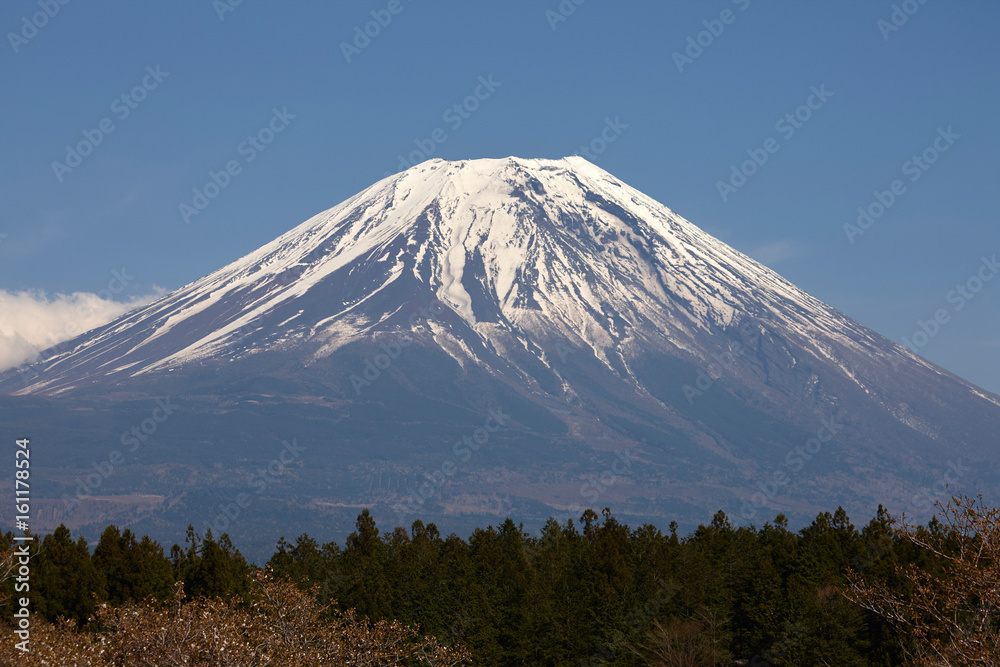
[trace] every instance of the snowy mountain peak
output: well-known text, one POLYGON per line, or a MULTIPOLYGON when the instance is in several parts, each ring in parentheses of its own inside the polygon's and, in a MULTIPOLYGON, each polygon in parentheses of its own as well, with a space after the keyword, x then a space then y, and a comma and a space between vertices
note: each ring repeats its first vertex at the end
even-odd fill
MULTIPOLYGON (((135 377, 210 359, 230 359, 271 350, 296 349, 313 361, 355 340, 405 324, 393 318, 407 303, 441 301, 463 321, 468 331, 435 334, 456 339, 444 346, 465 362, 488 364, 478 349, 504 354, 525 350, 546 367, 552 340, 590 351, 607 366, 618 371, 628 368, 627 349, 676 350, 695 359, 708 359, 718 341, 706 344, 706 333, 735 330, 741 323, 780 329, 820 356, 839 359, 834 346, 861 351, 886 350, 886 342, 754 261, 707 234, 661 204, 579 156, 554 160, 508 158, 453 161, 432 159, 384 179, 231 264, 77 340, 74 349, 53 359, 46 374, 25 390, 57 393, 99 378, 135 377)), ((888 346, 892 355, 909 354, 888 346)))

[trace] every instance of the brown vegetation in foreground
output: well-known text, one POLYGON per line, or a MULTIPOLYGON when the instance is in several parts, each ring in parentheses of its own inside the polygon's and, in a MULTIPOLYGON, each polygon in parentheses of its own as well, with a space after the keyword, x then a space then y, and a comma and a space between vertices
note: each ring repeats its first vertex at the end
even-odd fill
POLYGON ((293 584, 276 580, 267 572, 257 572, 249 602, 200 598, 185 603, 182 584, 178 583, 172 600, 166 605, 153 602, 115 606, 101 605, 96 614, 98 632, 79 632, 71 621, 54 625, 38 620, 32 626, 30 654, 16 650, 13 640, 0 643, 0 665, 78 667, 159 667, 167 665, 226 667, 288 666, 303 667, 337 665, 363 667, 406 665, 453 667, 470 663, 465 649, 441 646, 433 637, 422 637, 414 627, 387 621, 373 623, 357 617, 353 611, 328 613, 328 608, 317 605, 314 595, 301 590, 293 584))
POLYGON ((910 525, 903 519, 891 520, 895 538, 913 545, 933 558, 922 568, 913 562, 895 565, 895 582, 867 579, 852 570, 848 572, 848 585, 844 593, 849 599, 885 618, 911 640, 903 646, 915 665, 995 667, 1000 664, 1000 509, 986 507, 980 495, 977 499, 955 497, 946 505, 937 504, 944 522, 935 520, 927 528, 910 525))

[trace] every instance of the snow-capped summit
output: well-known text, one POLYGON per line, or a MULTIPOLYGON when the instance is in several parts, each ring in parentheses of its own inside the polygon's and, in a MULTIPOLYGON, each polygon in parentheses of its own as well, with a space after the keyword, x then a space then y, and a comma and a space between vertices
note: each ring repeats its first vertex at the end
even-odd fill
POLYGON ((500 352, 523 347, 549 366, 546 340, 588 350, 612 368, 628 368, 625 349, 679 349, 706 363, 718 346, 704 337, 742 323, 780 329, 816 354, 842 364, 841 345, 861 354, 878 351, 911 357, 775 274, 579 156, 555 160, 508 158, 450 162, 435 158, 381 181, 233 263, 77 341, 72 350, 56 358, 28 392, 57 393, 92 382, 117 381, 204 360, 226 358, 300 345, 314 359, 375 331, 384 330, 407 302, 438 299, 463 320, 483 344, 500 352))

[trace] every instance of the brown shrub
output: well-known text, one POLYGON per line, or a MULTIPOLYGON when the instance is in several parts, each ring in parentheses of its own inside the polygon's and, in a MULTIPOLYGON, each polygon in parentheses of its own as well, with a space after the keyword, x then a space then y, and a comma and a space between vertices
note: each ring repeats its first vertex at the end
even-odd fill
POLYGON ((415 627, 395 622, 372 622, 356 616, 353 611, 325 613, 327 609, 317 605, 314 594, 306 593, 290 583, 276 580, 264 571, 254 575, 255 585, 249 606, 234 600, 200 599, 185 602, 182 583, 178 583, 170 605, 128 603, 117 607, 102 605, 97 614, 99 633, 81 633, 70 623, 52 625, 33 619, 29 654, 16 650, 12 634, 0 646, 0 665, 124 667, 160 667, 168 665, 227 667, 289 666, 300 667, 339 665, 358 667, 418 664, 448 667, 467 664, 470 658, 464 647, 444 647, 432 637, 422 637, 415 627))

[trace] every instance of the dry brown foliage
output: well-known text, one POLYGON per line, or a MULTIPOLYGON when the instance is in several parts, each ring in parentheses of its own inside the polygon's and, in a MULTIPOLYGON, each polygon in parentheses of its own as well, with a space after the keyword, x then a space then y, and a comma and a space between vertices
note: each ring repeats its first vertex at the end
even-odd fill
POLYGON ((665 623, 655 620, 642 645, 632 651, 643 659, 651 667, 714 667, 718 665, 727 664, 725 652, 720 649, 714 637, 719 625, 718 619, 703 613, 699 618, 673 619, 665 623))
POLYGON ((371 623, 349 611, 325 616, 312 595, 287 582, 276 580, 263 571, 255 575, 255 590, 249 606, 236 601, 198 599, 185 602, 182 584, 178 584, 170 606, 147 603, 100 607, 97 619, 103 631, 96 633, 79 632, 70 624, 52 625, 33 620, 30 654, 15 650, 12 635, 0 647, 0 664, 32 666, 155 667, 182 665, 189 667, 255 667, 272 666, 305 667, 335 665, 358 667, 416 664, 451 667, 470 663, 466 649, 442 646, 432 637, 422 637, 414 627, 395 622, 371 623))
POLYGON ((18 564, 16 560, 14 550, 0 545, 0 605, 4 605, 10 596, 2 585, 8 580, 15 576, 18 564))
POLYGON ((843 592, 849 599, 882 616, 913 639, 907 649, 913 664, 941 667, 976 666, 1000 666, 1000 509, 985 507, 981 495, 976 498, 954 497, 945 505, 937 504, 944 530, 929 531, 907 524, 904 518, 891 520, 897 537, 933 554, 945 564, 944 576, 937 576, 911 564, 895 568, 897 576, 912 587, 912 593, 903 595, 880 581, 869 581, 854 571, 848 571, 849 586, 843 592))

